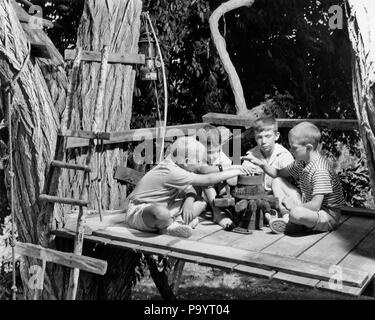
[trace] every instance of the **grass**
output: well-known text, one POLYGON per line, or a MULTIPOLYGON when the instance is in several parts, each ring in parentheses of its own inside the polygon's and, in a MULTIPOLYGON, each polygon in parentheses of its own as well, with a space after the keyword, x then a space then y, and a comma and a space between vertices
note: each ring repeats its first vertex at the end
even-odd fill
MULTIPOLYGON (((190 263, 186 263, 181 280, 178 298, 186 300, 266 300, 319 300, 331 300, 358 299, 351 297, 312 288, 305 288, 289 284, 274 280, 263 279, 237 273, 228 273, 219 269, 201 266, 190 263)), ((137 300, 159 300, 161 298, 148 272, 145 269, 145 276, 137 284, 133 290, 132 299, 137 300)), ((360 299, 368 299, 365 296, 360 299)))

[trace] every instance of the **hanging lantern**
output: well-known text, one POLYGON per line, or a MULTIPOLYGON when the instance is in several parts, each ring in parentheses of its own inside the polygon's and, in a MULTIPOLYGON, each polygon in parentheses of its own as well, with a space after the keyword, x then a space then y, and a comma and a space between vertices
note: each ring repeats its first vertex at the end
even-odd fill
POLYGON ((141 80, 148 81, 157 80, 158 76, 155 64, 156 54, 156 48, 155 41, 152 37, 148 29, 148 24, 145 20, 145 32, 142 33, 139 42, 139 52, 145 55, 145 65, 140 68, 140 72, 141 80))

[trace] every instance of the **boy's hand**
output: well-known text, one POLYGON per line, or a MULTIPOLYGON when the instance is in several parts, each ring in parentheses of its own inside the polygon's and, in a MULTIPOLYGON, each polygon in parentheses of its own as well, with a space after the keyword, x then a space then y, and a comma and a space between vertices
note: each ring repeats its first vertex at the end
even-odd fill
POLYGON ((183 204, 182 209, 182 216, 185 223, 188 224, 194 219, 194 203, 195 199, 192 197, 187 197, 183 204))
POLYGON ((246 155, 241 157, 241 160, 245 160, 249 161, 255 165, 260 166, 264 165, 264 161, 257 158, 250 153, 246 155))
POLYGON ((237 169, 239 173, 237 174, 240 175, 252 175, 252 174, 251 170, 247 168, 242 167, 238 169, 237 169))

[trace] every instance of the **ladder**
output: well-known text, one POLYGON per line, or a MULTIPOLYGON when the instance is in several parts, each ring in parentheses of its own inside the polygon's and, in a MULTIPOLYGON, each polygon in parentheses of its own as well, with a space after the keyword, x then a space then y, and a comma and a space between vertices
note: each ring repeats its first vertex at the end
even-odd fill
MULTIPOLYGON (((68 90, 66 109, 64 114, 63 127, 58 133, 56 150, 54 159, 50 165, 50 171, 49 178, 47 182, 48 190, 56 191, 59 179, 61 173, 61 169, 76 170, 83 171, 83 176, 81 184, 81 188, 78 199, 66 198, 48 194, 40 194, 39 200, 52 203, 57 203, 78 206, 79 210, 75 237, 74 242, 74 254, 78 255, 82 254, 86 213, 85 209, 89 204, 90 174, 92 170, 90 166, 93 153, 95 152, 96 142, 110 139, 110 134, 106 132, 99 132, 100 122, 103 117, 103 106, 105 87, 107 76, 108 63, 144 64, 144 56, 131 54, 127 55, 109 54, 109 46, 104 44, 101 54, 96 52, 84 51, 80 48, 74 51, 70 50, 66 51, 65 55, 67 60, 72 60, 74 55, 73 67, 68 90), (91 131, 75 130, 68 130, 70 123, 70 117, 73 107, 73 96, 77 81, 79 69, 81 61, 101 62, 99 82, 94 110, 94 116, 91 131), (77 137, 89 140, 88 154, 84 165, 73 164, 65 162, 65 154, 68 137, 77 137)), ((70 274, 69 285, 66 300, 75 300, 78 288, 79 268, 73 268, 70 274)))

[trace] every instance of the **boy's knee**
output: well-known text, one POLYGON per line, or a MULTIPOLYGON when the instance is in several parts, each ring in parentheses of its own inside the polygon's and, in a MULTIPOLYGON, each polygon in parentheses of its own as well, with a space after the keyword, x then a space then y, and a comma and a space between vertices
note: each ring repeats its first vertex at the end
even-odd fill
POLYGON ((149 224, 153 222, 154 226, 151 227, 156 227, 160 229, 164 228, 171 224, 172 220, 170 212, 166 207, 154 205, 149 207, 148 206, 147 210, 144 210, 143 214, 144 218, 148 223, 149 224))
POLYGON ((306 208, 298 206, 297 206, 290 211, 289 215, 291 222, 300 222, 304 220, 305 216, 306 208))
POLYGON ((271 186, 272 188, 277 187, 283 184, 283 179, 281 177, 277 177, 273 179, 272 180, 271 186))

